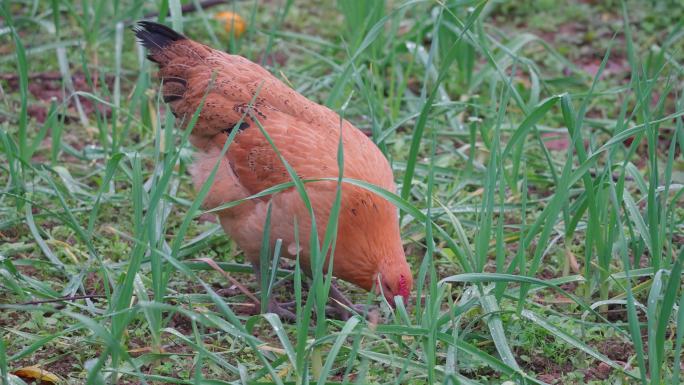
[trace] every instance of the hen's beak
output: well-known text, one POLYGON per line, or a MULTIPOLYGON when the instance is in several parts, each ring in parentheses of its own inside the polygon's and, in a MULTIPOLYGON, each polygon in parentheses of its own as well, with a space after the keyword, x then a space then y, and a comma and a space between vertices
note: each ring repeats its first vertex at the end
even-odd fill
POLYGON ((393 295, 389 293, 385 293, 385 297, 388 303, 394 308, 396 305, 395 300, 393 295))

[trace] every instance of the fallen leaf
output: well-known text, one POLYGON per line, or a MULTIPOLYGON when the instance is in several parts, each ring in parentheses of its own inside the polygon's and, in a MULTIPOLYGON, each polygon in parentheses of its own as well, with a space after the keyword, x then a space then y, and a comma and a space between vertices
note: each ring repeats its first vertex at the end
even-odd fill
POLYGON ((38 366, 30 366, 26 367, 23 367, 14 371, 13 374, 23 379, 36 380, 56 384, 61 381, 59 377, 52 373, 43 369, 38 366))

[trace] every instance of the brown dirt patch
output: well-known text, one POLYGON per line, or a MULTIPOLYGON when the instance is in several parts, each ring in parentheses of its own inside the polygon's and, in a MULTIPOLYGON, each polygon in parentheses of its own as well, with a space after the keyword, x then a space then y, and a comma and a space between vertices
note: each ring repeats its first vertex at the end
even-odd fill
POLYGON ((602 362, 600 362, 596 367, 588 369, 585 373, 584 381, 599 380, 607 380, 613 370, 610 366, 602 362))
POLYGON ((532 356, 529 362, 524 362, 522 366, 526 369, 530 370, 538 374, 537 378, 549 384, 556 384, 562 377, 566 373, 573 371, 573 367, 569 362, 562 364, 558 364, 549 358, 540 356, 532 356))
POLYGON ((617 339, 609 339, 599 342, 596 346, 597 350, 612 360, 622 362, 627 362, 630 358, 635 352, 632 344, 627 342, 621 341, 617 339))
POLYGON ((192 324, 191 320, 187 317, 180 313, 174 313, 171 317, 168 327, 175 329, 185 335, 188 335, 192 333, 192 324))
MULTIPOLYGON (((29 74, 28 90, 38 102, 28 105, 28 114, 40 123, 45 121, 51 100, 63 101, 64 94, 63 87, 63 80, 61 74, 56 71, 49 71, 29 74)), ((86 115, 90 115, 97 111, 107 116, 111 115, 111 109, 107 106, 96 103, 87 98, 81 97, 80 102, 86 115)), ((71 75, 73 86, 76 91, 92 91, 92 87, 88 83, 85 75, 82 71, 77 71, 71 75)), ((1 74, 0 79, 5 81, 10 92, 14 92, 18 90, 19 86, 19 78, 18 74, 1 74)), ((66 117, 68 120, 76 117, 75 111, 76 105, 73 97, 70 101, 70 111, 66 117)), ((100 76, 96 73, 92 73, 95 89, 102 86, 99 82, 100 76)), ((108 88, 112 87, 114 80, 113 76, 105 76, 105 81, 108 88)))

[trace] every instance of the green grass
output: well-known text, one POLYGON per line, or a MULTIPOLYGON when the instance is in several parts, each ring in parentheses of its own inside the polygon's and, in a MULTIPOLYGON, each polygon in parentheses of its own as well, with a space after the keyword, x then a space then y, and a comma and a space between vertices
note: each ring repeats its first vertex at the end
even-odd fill
MULTIPOLYGON (((182 1, 99 0, 38 2, 25 0, 1 3, 0 86, 0 376, 4 385, 25 383, 12 372, 36 364, 70 384, 292 384, 386 384, 611 383, 674 384, 681 382, 681 354, 684 337, 684 294, 681 281, 684 258, 684 184, 683 13, 678 7, 632 1, 577 4, 457 1, 370 2, 355 0, 302 5, 296 2, 235 2, 199 12, 181 14, 182 1), (416 283, 412 303, 395 309, 347 284, 342 288, 358 302, 371 302, 379 311, 377 316, 355 317, 343 322, 324 317, 331 277, 318 273, 308 283, 297 265, 279 259, 280 245, 262 247, 263 281, 255 282, 241 252, 199 206, 213 178, 194 192, 187 171, 193 151, 158 95, 159 82, 127 27, 149 12, 193 38, 268 65, 269 70, 309 98, 329 106, 370 135, 392 163, 399 191, 385 191, 363 182, 340 177, 336 183, 352 183, 382 196, 400 208, 403 238, 416 283), (251 298, 233 287, 235 279, 259 298, 295 299, 297 322, 288 325, 273 315, 252 315, 251 298), (248 23, 247 33, 237 39, 211 18, 216 10, 237 11, 248 23)), ((314 222, 326 229, 323 239, 311 232, 312 265, 320 271, 337 233, 339 194, 329 223, 314 222)), ((305 183, 282 158, 293 181, 256 194, 264 197, 294 186, 307 203, 305 183)))

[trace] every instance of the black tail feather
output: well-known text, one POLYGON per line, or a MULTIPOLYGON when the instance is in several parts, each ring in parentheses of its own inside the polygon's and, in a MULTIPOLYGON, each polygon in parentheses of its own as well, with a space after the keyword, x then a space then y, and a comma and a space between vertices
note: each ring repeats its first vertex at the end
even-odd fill
POLYGON ((137 38, 142 45, 152 51, 156 51, 162 49, 173 42, 186 39, 186 37, 170 28, 164 25, 158 23, 147 21, 139 21, 133 28, 137 38))

